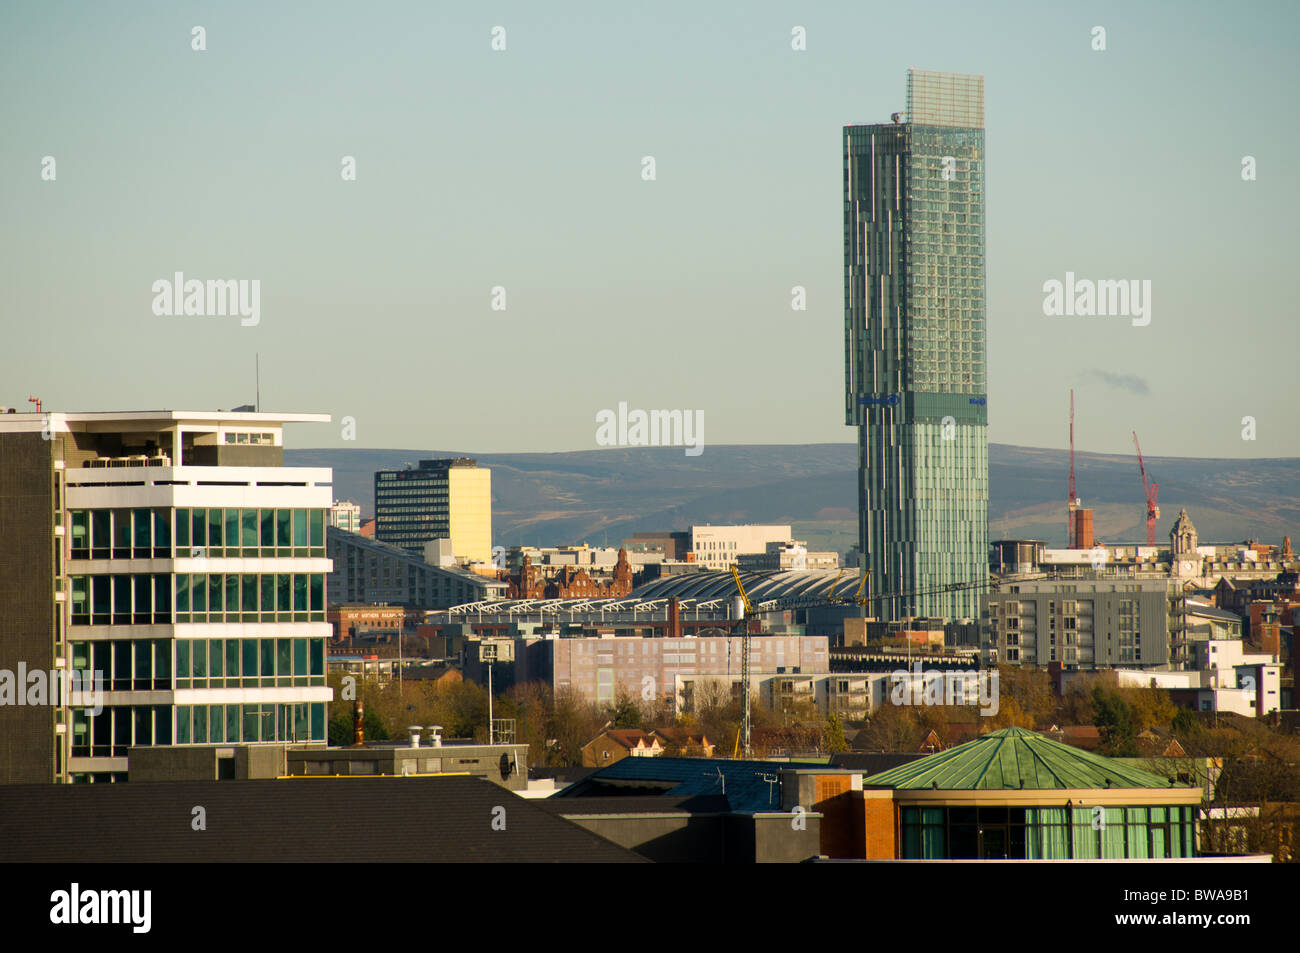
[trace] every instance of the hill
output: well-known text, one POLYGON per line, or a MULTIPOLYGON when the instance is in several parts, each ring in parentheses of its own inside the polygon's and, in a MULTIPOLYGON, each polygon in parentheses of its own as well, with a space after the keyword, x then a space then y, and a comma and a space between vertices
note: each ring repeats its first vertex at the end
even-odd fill
MULTIPOLYGON (((333 467, 336 498, 360 501, 365 515, 373 515, 373 472, 432 457, 473 456, 492 469, 494 540, 500 544, 552 545, 581 542, 614 545, 634 532, 687 528, 694 523, 789 523, 810 548, 845 551, 856 542, 856 444, 711 446, 700 457, 685 457, 680 448, 632 448, 553 453, 475 454, 463 451, 356 449, 285 450, 285 465, 333 467)), ((1187 508, 1203 540, 1223 542, 1251 538, 1277 543, 1287 533, 1300 543, 1300 461, 1294 458, 1241 460, 1157 457, 1147 459, 1148 473, 1160 484, 1157 539, 1164 542, 1180 507, 1187 508)), ((990 448, 990 537, 1038 538, 1059 546, 1065 540, 1066 451, 993 444, 990 448)), ((1145 509, 1136 457, 1076 452, 1077 485, 1085 506, 1093 509, 1096 536, 1108 542, 1145 541, 1145 509)))

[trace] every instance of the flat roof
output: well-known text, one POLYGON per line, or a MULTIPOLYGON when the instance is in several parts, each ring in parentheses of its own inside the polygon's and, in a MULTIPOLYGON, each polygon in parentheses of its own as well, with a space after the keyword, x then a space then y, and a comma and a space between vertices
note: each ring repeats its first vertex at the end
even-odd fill
POLYGON ((152 423, 157 422, 170 423, 200 422, 207 423, 253 423, 270 425, 290 423, 328 423, 332 419, 330 414, 302 413, 266 413, 260 412, 153 410, 154 411, 99 412, 26 411, 0 414, 0 430, 24 431, 44 426, 46 421, 70 424, 152 423))

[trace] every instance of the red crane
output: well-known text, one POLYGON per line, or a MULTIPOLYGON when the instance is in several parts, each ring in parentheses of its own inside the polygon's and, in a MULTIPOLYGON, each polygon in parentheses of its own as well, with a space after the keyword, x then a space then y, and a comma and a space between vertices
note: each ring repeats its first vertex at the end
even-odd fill
POLYGON ((1145 469, 1137 434, 1134 431, 1133 436, 1144 486, 1146 505, 1147 543, 1150 547, 1155 545, 1155 524, 1161 515, 1157 504, 1158 484, 1154 482, 1149 481, 1145 469))
POLYGON ((1077 542, 1076 535, 1075 512, 1078 508, 1079 502, 1076 493, 1076 488, 1074 462, 1074 409, 1073 392, 1071 388, 1070 396, 1069 432, 1070 444, 1070 465, 1067 496, 1067 548, 1075 548, 1077 542))

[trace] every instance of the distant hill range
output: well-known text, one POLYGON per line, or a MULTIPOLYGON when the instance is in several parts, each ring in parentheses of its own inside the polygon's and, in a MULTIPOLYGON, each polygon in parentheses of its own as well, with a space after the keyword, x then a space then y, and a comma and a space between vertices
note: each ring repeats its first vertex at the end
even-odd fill
MULTIPOLYGON (((844 552, 857 541, 856 444, 711 446, 699 457, 686 457, 681 448, 633 448, 554 453, 475 454, 470 452, 360 449, 285 450, 285 465, 332 467, 335 498, 359 501, 366 516, 373 516, 373 472, 436 457, 473 456, 492 470, 494 541, 502 545, 616 544, 636 532, 688 528, 691 524, 787 523, 812 549, 844 552)), ((1148 475, 1160 484, 1157 542, 1164 542, 1180 507, 1186 507, 1204 542, 1228 542, 1249 539, 1277 543, 1287 534, 1300 546, 1300 460, 1295 458, 1243 460, 1147 457, 1148 475)), ((1068 452, 993 444, 990 448, 990 538, 1039 538, 1053 545, 1064 545, 1068 452)), ((1145 504, 1136 456, 1076 453, 1076 484, 1084 506, 1093 509, 1096 538, 1111 543, 1145 541, 1145 504)))

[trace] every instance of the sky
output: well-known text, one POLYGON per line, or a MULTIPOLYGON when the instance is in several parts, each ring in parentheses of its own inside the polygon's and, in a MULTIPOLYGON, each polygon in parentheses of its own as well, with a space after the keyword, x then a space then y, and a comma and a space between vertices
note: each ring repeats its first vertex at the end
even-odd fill
POLYGON ((1137 430, 1146 456, 1252 457, 1300 456, 1296 271, 1300 193, 1295 3, 504 3, 367 3, 6 3, 0 6, 0 321, 0 404, 24 408, 33 394, 50 410, 226 409, 253 401, 259 359, 262 410, 331 413, 333 424, 297 425, 287 438, 294 447, 432 447, 477 452, 597 449, 597 414, 626 406, 702 412, 707 444, 853 442, 844 420, 842 125, 884 121, 903 106, 908 67, 985 75, 990 442, 1065 447, 1069 389, 1075 388, 1077 449, 1129 453, 1137 430), (1077 277, 1151 281, 1151 319, 1043 315, 1044 282, 1077 277), (237 316, 155 315, 155 281, 185 278, 259 281, 258 323, 237 316), (806 311, 791 309, 793 287, 806 288, 806 311), (1244 156, 1255 158, 1255 180, 1242 179, 1244 156), (804 28, 807 49, 792 49, 794 28, 804 28), (355 158, 355 179, 343 178, 344 156, 355 158))

